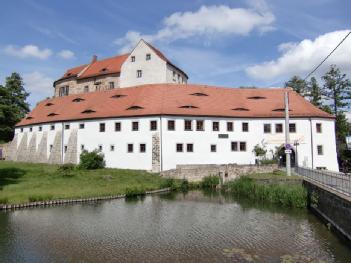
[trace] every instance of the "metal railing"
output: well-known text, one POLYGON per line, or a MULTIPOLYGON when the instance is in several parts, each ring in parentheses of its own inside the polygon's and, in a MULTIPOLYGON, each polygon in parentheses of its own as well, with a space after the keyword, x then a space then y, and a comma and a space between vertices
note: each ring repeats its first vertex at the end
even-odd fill
POLYGON ((312 181, 314 181, 330 189, 341 193, 348 196, 351 196, 351 175, 349 172, 348 174, 337 172, 333 172, 325 170, 317 170, 308 168, 298 167, 296 165, 295 169, 295 173, 299 175, 307 178, 312 181))

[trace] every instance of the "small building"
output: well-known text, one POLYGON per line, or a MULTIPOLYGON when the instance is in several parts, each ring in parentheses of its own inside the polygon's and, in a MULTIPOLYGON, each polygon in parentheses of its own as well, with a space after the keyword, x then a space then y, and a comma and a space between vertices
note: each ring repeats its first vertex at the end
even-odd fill
MULTIPOLYGON (((288 89, 250 89, 226 88, 200 85, 160 83, 140 85, 129 87, 60 96, 42 101, 16 126, 14 139, 11 144, 8 155, 10 160, 49 163, 78 163, 80 154, 84 150, 97 150, 104 153, 107 167, 150 170, 155 172, 172 169, 181 164, 255 164, 256 159, 253 149, 256 145, 263 145, 271 156, 284 150, 284 130, 289 129, 292 143, 297 142, 292 151, 293 161, 305 167, 338 171, 334 127, 335 121, 333 116, 317 108, 292 90, 288 90, 290 105, 290 120, 289 127, 285 127, 284 116, 284 94, 288 89)), ((136 58, 142 57, 140 53, 136 58)))

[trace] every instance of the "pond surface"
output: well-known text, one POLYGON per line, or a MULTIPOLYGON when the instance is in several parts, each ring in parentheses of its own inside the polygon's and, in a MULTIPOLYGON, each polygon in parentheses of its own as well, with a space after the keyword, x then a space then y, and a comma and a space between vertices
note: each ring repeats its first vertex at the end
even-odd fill
POLYGON ((148 196, 142 199, 132 200, 116 200, 89 204, 29 209, 0 213, 0 262, 204 262, 295 262, 312 262, 351 262, 351 250, 343 244, 313 215, 306 210, 296 210, 268 207, 213 193, 205 193, 198 191, 193 191, 186 194, 176 193, 148 196))

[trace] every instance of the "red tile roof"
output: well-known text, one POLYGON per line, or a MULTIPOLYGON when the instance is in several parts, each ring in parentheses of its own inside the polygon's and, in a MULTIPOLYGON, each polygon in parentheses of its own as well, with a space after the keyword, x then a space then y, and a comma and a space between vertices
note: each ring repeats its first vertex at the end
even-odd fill
MULTIPOLYGON (((284 89, 246 89, 213 87, 201 85, 179 84, 152 84, 133 87, 59 97, 42 101, 22 120, 16 125, 19 126, 50 122, 100 118, 140 116, 161 115, 200 116, 234 117, 241 118, 284 118, 284 89), (200 96, 194 93, 202 93, 200 96), (183 107, 189 105, 193 107, 183 107)), ((295 92, 289 90, 290 117, 308 117, 333 118, 333 116, 317 108, 295 92)))

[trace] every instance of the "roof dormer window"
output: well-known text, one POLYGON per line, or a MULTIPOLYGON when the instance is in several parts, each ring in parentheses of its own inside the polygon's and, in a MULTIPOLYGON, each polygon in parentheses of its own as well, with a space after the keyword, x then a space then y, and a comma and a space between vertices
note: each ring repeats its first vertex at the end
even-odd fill
POLYGON ((134 105, 129 107, 125 110, 138 110, 143 109, 143 107, 136 105, 134 105))
POLYGON ((146 54, 146 58, 147 62, 149 60, 151 60, 151 54, 147 53, 149 54, 146 54))
POLYGON ((179 107, 180 108, 192 109, 199 108, 197 106, 191 105, 184 105, 179 107))
MULTIPOLYGON (((277 112, 284 112, 285 110, 285 108, 275 108, 277 109, 273 109, 272 111, 277 112)), ((290 108, 289 111, 291 111, 290 108)))
POLYGON ((190 95, 197 96, 209 96, 207 94, 199 92, 194 93, 190 94, 190 95))
POLYGON ((120 94, 116 94, 110 97, 116 99, 122 98, 127 96, 128 95, 120 94))
POLYGON ((97 112, 91 109, 87 109, 81 112, 83 114, 89 114, 97 112))
POLYGON ((50 113, 46 116, 51 117, 55 116, 60 114, 54 113, 50 113))
POLYGON ((131 56, 131 62, 135 62, 135 56, 131 56))
POLYGON ((239 108, 234 108, 231 110, 238 111, 249 111, 249 109, 241 107, 237 107, 239 108))
POLYGON ((73 99, 72 102, 80 102, 85 100, 83 99, 78 97, 78 98, 73 99))
POLYGON ((28 120, 30 120, 34 118, 30 116, 29 116, 25 118, 28 120))
POLYGON ((99 71, 104 72, 109 70, 107 68, 103 68, 99 71))
POLYGON ((53 103, 49 102, 44 105, 48 107, 54 105, 53 103))
POLYGON ((250 97, 247 98, 249 99, 255 100, 266 99, 266 97, 260 96, 252 96, 250 97))

